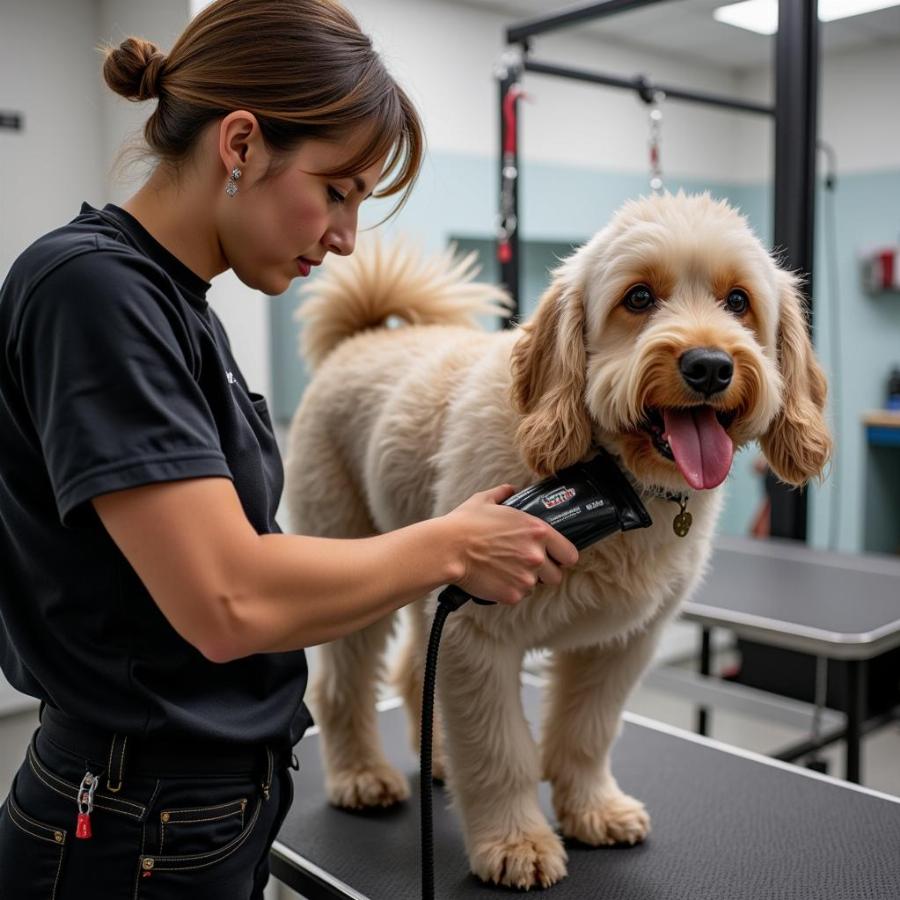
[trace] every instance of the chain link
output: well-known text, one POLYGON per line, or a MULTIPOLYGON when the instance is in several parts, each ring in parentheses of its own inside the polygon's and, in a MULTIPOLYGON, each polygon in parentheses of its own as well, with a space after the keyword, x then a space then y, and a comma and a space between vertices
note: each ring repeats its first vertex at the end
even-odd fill
POLYGON ((665 93, 661 90, 654 90, 650 104, 649 118, 650 128, 649 147, 650 169, 650 187, 653 193, 660 193, 663 189, 663 183, 660 146, 661 142, 661 133, 663 116, 662 111, 662 104, 665 99, 665 93))

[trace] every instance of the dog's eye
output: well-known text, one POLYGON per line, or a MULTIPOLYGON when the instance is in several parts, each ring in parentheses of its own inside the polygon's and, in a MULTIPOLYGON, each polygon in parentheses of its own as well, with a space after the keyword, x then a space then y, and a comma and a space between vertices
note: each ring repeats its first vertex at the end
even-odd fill
POLYGON ((737 315, 742 315, 748 311, 749 307, 749 299, 747 295, 744 291, 736 289, 730 292, 727 297, 725 303, 727 309, 737 315))
POLYGON ((625 296, 624 301, 625 307, 631 311, 636 312, 643 312, 654 306, 654 298, 652 293, 648 287, 644 285, 637 285, 629 290, 625 296))

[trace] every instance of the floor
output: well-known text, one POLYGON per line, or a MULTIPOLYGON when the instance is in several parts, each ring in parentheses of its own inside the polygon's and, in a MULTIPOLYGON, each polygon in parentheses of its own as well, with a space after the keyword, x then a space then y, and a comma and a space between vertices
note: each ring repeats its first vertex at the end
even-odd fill
MULTIPOLYGON (((770 752, 805 736, 803 729, 774 724, 723 709, 713 711, 711 736, 722 742, 762 753, 770 752)), ((863 765, 864 785, 900 797, 900 723, 896 722, 867 737, 864 742, 863 765)), ((627 706, 629 711, 689 730, 693 729, 694 705, 682 698, 644 685, 636 689, 627 706)), ((37 722, 36 711, 29 710, 0 720, 0 796, 4 796, 37 722)), ((843 747, 828 748, 821 754, 829 761, 829 774, 841 777, 844 764, 843 747)), ((267 900, 297 900, 298 895, 273 881, 267 891, 267 900)), ((714 672, 730 665, 736 661, 733 653, 727 649, 715 655, 714 672)), ((310 669, 315 670, 316 660, 314 652, 310 654, 310 669)), ((693 667, 695 663, 688 659, 680 665, 693 667)))

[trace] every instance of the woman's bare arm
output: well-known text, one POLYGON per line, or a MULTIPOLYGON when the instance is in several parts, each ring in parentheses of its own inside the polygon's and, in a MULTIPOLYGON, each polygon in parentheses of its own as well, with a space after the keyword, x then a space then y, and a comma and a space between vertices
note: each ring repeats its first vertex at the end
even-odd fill
POLYGON ((282 534, 258 535, 247 519, 230 479, 201 478, 147 485, 99 496, 92 501, 102 522, 174 629, 211 660, 223 662, 255 653, 292 650, 329 641, 363 627, 446 583, 458 583, 473 594, 506 603, 517 603, 539 578, 546 583, 557 583, 560 577, 556 563, 573 564, 578 557, 573 545, 538 519, 497 504, 513 491, 508 486, 475 495, 450 514, 381 535, 360 539, 334 539, 282 534))

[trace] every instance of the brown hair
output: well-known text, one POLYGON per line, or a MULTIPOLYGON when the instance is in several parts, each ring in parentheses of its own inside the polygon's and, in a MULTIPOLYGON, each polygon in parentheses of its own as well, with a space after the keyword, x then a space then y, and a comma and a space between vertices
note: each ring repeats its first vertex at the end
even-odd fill
POLYGON ((135 102, 158 97, 158 105, 143 127, 149 155, 177 170, 190 156, 201 131, 211 122, 238 108, 254 113, 267 146, 276 156, 294 149, 305 139, 340 141, 354 126, 368 126, 370 137, 358 154, 340 169, 321 174, 347 178, 388 155, 382 179, 391 178, 375 195, 380 198, 403 192, 397 208, 406 201, 419 171, 425 147, 422 123, 409 97, 395 82, 353 16, 335 0, 219 0, 197 13, 166 56, 154 43, 130 36, 117 47, 105 46, 104 78, 113 91, 135 102))

